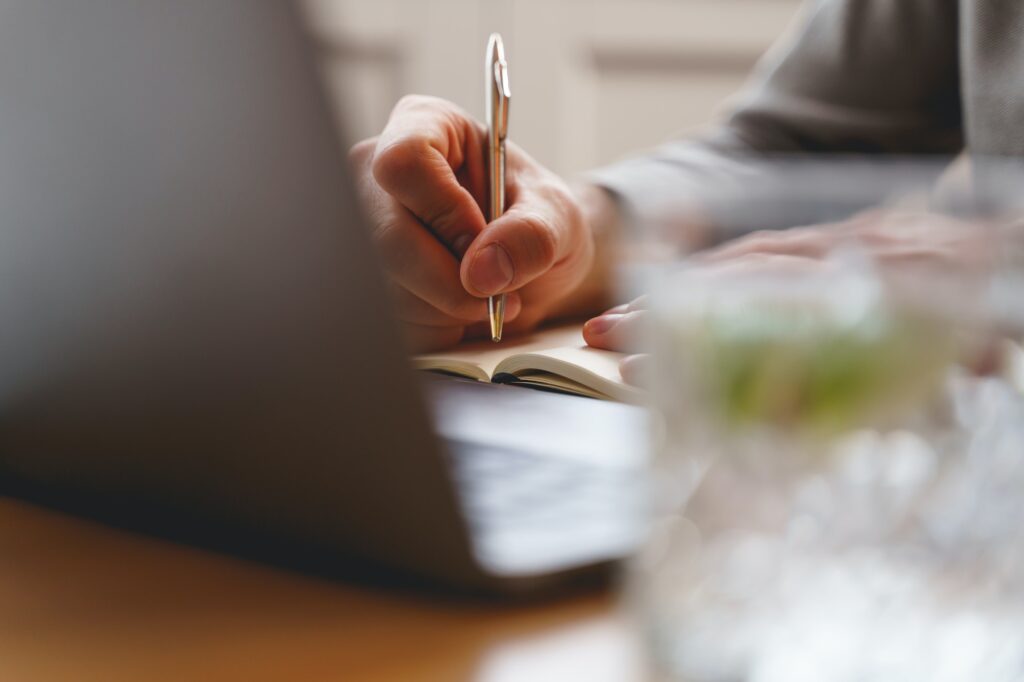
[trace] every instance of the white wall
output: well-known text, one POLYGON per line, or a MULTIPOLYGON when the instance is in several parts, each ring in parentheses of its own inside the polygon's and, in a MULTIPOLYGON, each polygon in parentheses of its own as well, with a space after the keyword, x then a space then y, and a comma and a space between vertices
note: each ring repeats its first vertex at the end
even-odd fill
POLYGON ((483 112, 483 57, 488 33, 499 30, 506 42, 512 92, 510 136, 546 165, 563 174, 574 174, 709 122, 724 100, 741 86, 754 61, 790 26, 801 0, 308 0, 309 14, 324 50, 326 73, 352 139, 368 136, 380 130, 392 105, 403 93, 412 92, 448 97, 479 118, 483 112))

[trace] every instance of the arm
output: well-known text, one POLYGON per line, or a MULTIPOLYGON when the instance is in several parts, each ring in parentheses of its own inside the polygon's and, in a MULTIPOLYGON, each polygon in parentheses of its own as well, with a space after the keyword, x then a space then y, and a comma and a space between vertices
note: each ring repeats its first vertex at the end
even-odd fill
MULTIPOLYGON (((794 217, 794 223, 751 224, 751 217, 763 219, 765 192, 755 196, 755 187, 784 192, 793 176, 779 178, 778 158, 812 160, 838 155, 868 158, 931 155, 939 158, 955 156, 963 147, 957 54, 958 15, 955 0, 819 0, 794 36, 776 47, 762 60, 750 85, 724 123, 699 140, 670 142, 651 153, 592 173, 592 182, 616 201, 603 201, 600 220, 612 231, 624 229, 624 214, 642 228, 657 230, 688 251, 745 230, 813 222, 813 216, 794 217), (680 221, 686 215, 699 217, 699 221, 680 221)), ((584 333, 590 345, 627 351, 643 321, 642 304, 619 308, 588 323, 584 333)), ((872 186, 847 207, 852 212, 872 202, 900 172, 879 178, 877 165, 862 165, 851 179, 872 186)), ((780 232, 770 246, 783 253, 795 245, 780 232)), ((821 242, 820 229, 792 235, 803 241, 821 242)), ((742 254, 759 248, 756 238, 734 246, 742 254)), ((792 206, 779 213, 793 218, 792 206)))
MULTIPOLYGON (((958 18, 955 0, 820 0, 812 5, 800 28, 763 57, 751 81, 722 125, 696 140, 670 142, 648 154, 592 173, 593 182, 615 195, 639 224, 660 223, 690 206, 701 205, 717 224, 730 222, 709 198, 733 188, 746 188, 766 178, 758 165, 773 157, 844 155, 868 156, 953 155, 962 149, 957 46, 958 18)), ((726 234, 740 226, 718 225, 726 234)))
MULTIPOLYGON (((761 204, 774 191, 787 189, 771 158, 825 158, 832 155, 889 156, 927 155, 952 157, 962 149, 957 48, 958 18, 955 0, 817 0, 797 31, 766 54, 726 120, 700 139, 671 141, 647 154, 590 173, 591 188, 583 194, 585 214, 605 235, 598 245, 610 249, 627 221, 645 229, 667 230, 681 250, 690 251, 752 229, 790 226, 765 222, 751 224, 751 216, 765 220, 761 204), (751 196, 750 187, 761 188, 760 197, 751 196), (738 205, 742 196, 751 206, 738 205)), ((879 179, 873 167, 863 166, 851 179, 873 181, 877 191, 850 198, 850 212, 871 204, 873 195, 890 188, 889 178, 879 179)), ((607 270, 616 255, 599 251, 597 262, 607 270)), ((794 222, 813 222, 814 215, 791 215, 794 222)), ((584 291, 587 299, 608 300, 610 296, 584 291)))

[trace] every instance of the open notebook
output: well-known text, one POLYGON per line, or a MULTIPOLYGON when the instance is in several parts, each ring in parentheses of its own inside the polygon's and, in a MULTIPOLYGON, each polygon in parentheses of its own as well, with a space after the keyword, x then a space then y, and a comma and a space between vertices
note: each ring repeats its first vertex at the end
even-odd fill
POLYGON ((485 382, 513 383, 551 389, 584 396, 628 402, 638 402, 642 393, 622 381, 618 367, 623 354, 587 347, 582 337, 581 325, 576 324, 543 330, 527 336, 510 339, 497 344, 487 341, 464 344, 446 352, 416 356, 412 361, 417 369, 445 372, 485 382))

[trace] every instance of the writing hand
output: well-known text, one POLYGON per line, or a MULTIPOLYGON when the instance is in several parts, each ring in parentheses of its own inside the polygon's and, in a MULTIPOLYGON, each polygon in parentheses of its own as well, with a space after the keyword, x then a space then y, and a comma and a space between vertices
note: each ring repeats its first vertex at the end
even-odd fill
POLYGON ((507 211, 488 225, 483 208, 486 200, 486 132, 484 126, 447 101, 431 97, 409 96, 397 103, 382 134, 355 145, 349 155, 367 209, 374 237, 388 273, 398 316, 403 323, 414 352, 451 346, 466 337, 487 336, 486 297, 507 292, 506 327, 511 334, 532 328, 560 305, 585 278, 594 261, 594 242, 577 203, 564 182, 510 142, 507 147, 507 211))

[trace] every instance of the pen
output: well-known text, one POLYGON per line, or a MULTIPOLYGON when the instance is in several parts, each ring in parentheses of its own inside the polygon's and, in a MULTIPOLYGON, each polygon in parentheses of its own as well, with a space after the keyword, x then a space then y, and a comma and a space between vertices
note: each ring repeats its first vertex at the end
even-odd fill
MULTIPOLYGON (((492 33, 489 38, 485 63, 486 109, 488 128, 489 223, 503 214, 505 209, 505 141, 507 136, 510 95, 507 64, 501 37, 498 33, 492 33)), ((501 341, 505 308, 505 294, 488 297, 488 309, 492 341, 501 341)))

